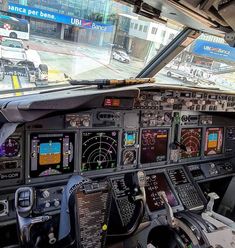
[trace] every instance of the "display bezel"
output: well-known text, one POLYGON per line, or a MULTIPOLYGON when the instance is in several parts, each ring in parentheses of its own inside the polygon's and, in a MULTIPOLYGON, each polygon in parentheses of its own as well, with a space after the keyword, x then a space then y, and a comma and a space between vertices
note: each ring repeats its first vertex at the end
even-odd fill
POLYGON ((7 138, 3 143, 7 140, 9 139, 13 139, 17 141, 19 145, 19 150, 17 155, 15 156, 0 156, 0 161, 10 160, 15 159, 21 159, 23 154, 22 138, 20 134, 15 133, 15 134, 12 135, 7 138))
POLYGON ((200 160, 204 154, 203 152, 204 146, 204 127, 202 126, 197 126, 194 125, 190 126, 181 126, 181 128, 179 130, 179 136, 178 136, 180 141, 181 141, 181 137, 182 129, 201 129, 201 134, 200 151, 200 155, 196 157, 191 157, 185 158, 181 157, 181 153, 179 153, 179 161, 182 162, 193 161, 200 160))
POLYGON ((139 138, 139 152, 138 159, 139 165, 141 165, 143 167, 151 167, 157 165, 163 165, 168 164, 169 160, 169 149, 171 137, 171 128, 167 127, 145 127, 140 129, 139 138), (143 130, 156 130, 154 129, 161 130, 167 130, 168 134, 167 143, 166 160, 162 161, 155 162, 149 163, 141 163, 141 156, 142 144, 141 140, 142 138, 142 134, 143 130))
MULTIPOLYGON (((146 176, 157 174, 163 173, 165 176, 167 182, 174 196, 178 203, 178 205, 173 207, 172 208, 174 212, 182 211, 184 208, 180 199, 176 191, 174 186, 169 177, 165 169, 156 169, 152 170, 146 171, 146 176)), ((150 216, 152 216, 154 219, 156 216, 163 215, 161 214, 166 212, 165 208, 154 211, 150 211, 148 204, 146 202, 146 208, 150 216)))
POLYGON ((224 151, 225 137, 225 133, 226 127, 224 127, 220 125, 221 126, 209 126, 205 127, 203 135, 204 138, 203 153, 204 158, 208 159, 210 158, 219 157, 223 157, 224 155, 224 151), (206 133, 208 129, 212 129, 214 128, 221 128, 222 130, 222 138, 221 153, 218 154, 208 155, 205 154, 206 142, 206 133))
POLYGON ((122 136, 123 134, 122 129, 118 128, 101 128, 93 129, 95 128, 90 128, 88 129, 84 129, 80 130, 78 137, 79 141, 79 145, 78 150, 79 154, 81 154, 78 159, 79 170, 82 176, 83 175, 96 175, 102 173, 108 173, 116 171, 120 169, 121 154, 122 148, 122 136), (118 148, 117 157, 117 163, 116 167, 112 168, 107 168, 103 169, 86 171, 82 171, 82 141, 83 133, 90 132, 110 132, 112 131, 117 131, 118 133, 118 143, 117 150, 118 148))
POLYGON ((77 156, 73 156, 73 170, 70 172, 62 174, 54 175, 49 176, 31 177, 31 136, 35 134, 36 135, 44 135, 42 134, 51 135, 56 134, 56 135, 60 134, 64 134, 64 135, 68 134, 72 135, 73 139, 73 154, 75 154, 75 148, 77 145, 77 133, 70 130, 69 131, 61 130, 54 131, 50 130, 37 131, 33 130, 35 131, 26 131, 26 152, 27 156, 25 174, 25 179, 26 183, 38 182, 55 181, 61 179, 65 179, 70 177, 74 172, 78 171, 77 166, 77 156))

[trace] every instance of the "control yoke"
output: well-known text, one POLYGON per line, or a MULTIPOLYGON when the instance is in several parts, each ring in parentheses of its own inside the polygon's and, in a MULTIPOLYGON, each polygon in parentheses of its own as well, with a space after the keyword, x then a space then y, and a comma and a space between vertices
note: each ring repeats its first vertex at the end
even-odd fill
POLYGON ((190 228, 186 225, 180 220, 179 219, 174 217, 174 215, 173 210, 168 201, 167 196, 165 192, 166 191, 160 191, 158 193, 161 199, 164 203, 167 215, 167 221, 170 226, 170 227, 175 228, 181 228, 188 236, 191 240, 194 246, 196 246, 200 247, 199 244, 199 242, 197 238, 190 228))
POLYGON ((29 187, 24 187, 17 189, 17 190, 15 194, 15 206, 20 233, 20 240, 23 247, 25 247, 29 246, 30 240, 30 231, 32 226, 37 223, 42 223, 48 221, 52 217, 47 215, 43 216, 32 217, 32 210, 34 203, 34 192, 33 188, 29 187))

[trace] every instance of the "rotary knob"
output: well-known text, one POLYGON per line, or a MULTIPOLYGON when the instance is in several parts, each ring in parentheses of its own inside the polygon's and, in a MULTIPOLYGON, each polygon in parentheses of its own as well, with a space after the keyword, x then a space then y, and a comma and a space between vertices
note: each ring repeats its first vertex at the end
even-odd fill
POLYGON ((44 190, 42 193, 42 197, 44 198, 48 198, 50 196, 50 192, 48 190, 44 190))
POLYGON ((87 127, 91 124, 90 123, 89 119, 84 119, 82 122, 83 126, 87 127))
POLYGON ((54 205, 55 207, 59 207, 60 205, 60 201, 56 199, 54 201, 54 205))
POLYGON ((191 107, 193 104, 194 103, 190 101, 186 101, 185 104, 187 107, 191 107))
POLYGON ((46 202, 45 204, 45 208, 49 208, 51 206, 50 202, 46 202))
POLYGON ((172 104, 173 105, 175 101, 173 98, 168 98, 167 101, 168 104, 172 104))

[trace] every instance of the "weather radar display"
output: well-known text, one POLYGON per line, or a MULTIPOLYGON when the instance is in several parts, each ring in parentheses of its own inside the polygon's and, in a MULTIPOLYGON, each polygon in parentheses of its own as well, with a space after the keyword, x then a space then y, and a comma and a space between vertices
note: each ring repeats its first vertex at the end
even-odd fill
POLYGON ((104 169, 110 168, 114 168, 117 166, 118 142, 118 131, 95 131, 97 132, 91 131, 93 132, 82 132, 82 162, 81 166, 82 171, 88 171, 104 169))
POLYGON ((199 157, 201 154, 201 142, 202 134, 201 136, 202 130, 201 128, 183 128, 181 131, 181 143, 184 147, 185 145, 185 150, 181 150, 181 158, 186 158, 199 157))

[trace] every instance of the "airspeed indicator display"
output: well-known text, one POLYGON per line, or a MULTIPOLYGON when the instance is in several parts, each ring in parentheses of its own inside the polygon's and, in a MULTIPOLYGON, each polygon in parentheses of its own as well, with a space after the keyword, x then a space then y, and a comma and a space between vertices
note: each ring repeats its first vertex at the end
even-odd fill
POLYGON ((92 131, 90 132, 82 132, 82 157, 81 170, 84 171, 100 170, 101 169, 114 168, 117 166, 118 148, 118 131, 92 131))

